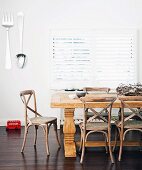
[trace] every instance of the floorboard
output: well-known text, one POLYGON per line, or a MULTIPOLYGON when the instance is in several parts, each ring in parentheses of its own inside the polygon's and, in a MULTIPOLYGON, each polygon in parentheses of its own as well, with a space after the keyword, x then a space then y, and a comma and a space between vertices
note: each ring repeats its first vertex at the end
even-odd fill
MULTIPOLYGON (((105 153, 104 147, 98 148, 87 148, 85 154, 84 162, 82 166, 79 162, 80 158, 79 152, 76 158, 64 158, 63 139, 63 135, 62 128, 58 131, 62 147, 59 150, 55 138, 54 129, 53 131, 52 127, 49 135, 50 155, 49 157, 46 156, 45 145, 45 141, 42 129, 39 129, 37 142, 37 146, 35 149, 33 146, 34 129, 32 127, 29 131, 26 146, 23 155, 20 151, 22 145, 24 129, 23 126, 20 131, 18 130, 12 130, 6 131, 5 127, 0 127, 0 170, 142 170, 142 152, 140 151, 140 147, 130 147, 124 148, 123 152, 122 161, 120 162, 117 161, 118 157, 118 150, 116 150, 114 154, 115 159, 115 163, 116 164, 112 165, 108 154, 105 153)), ((134 139, 140 139, 140 134, 130 134, 127 138, 134 139)), ((79 130, 77 129, 75 140, 79 140, 79 130)), ((96 135, 95 139, 104 139, 100 135, 96 135)), ((94 139, 93 135, 90 139, 94 139)))

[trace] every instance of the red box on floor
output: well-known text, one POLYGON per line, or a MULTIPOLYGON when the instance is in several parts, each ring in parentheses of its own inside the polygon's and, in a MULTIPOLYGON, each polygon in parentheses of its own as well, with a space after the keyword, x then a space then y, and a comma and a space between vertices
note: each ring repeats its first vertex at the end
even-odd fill
POLYGON ((21 129, 21 121, 19 120, 8 120, 7 123, 6 130, 13 129, 21 129))

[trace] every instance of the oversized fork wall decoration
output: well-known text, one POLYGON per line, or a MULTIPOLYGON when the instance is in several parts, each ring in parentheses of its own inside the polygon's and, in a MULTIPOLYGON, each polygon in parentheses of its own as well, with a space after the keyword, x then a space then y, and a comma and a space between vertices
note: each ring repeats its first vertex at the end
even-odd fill
POLYGON ((2 20, 2 27, 3 25, 6 29, 6 51, 5 66, 6 69, 11 69, 12 66, 11 61, 11 55, 10 48, 9 33, 9 29, 14 25, 14 21, 13 16, 12 14, 4 14, 2 20))

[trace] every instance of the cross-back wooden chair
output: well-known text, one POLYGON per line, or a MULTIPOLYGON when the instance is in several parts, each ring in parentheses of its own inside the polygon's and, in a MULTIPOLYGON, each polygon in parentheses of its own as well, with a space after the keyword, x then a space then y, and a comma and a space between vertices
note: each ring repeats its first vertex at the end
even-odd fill
POLYGON ((118 160, 121 161, 122 152, 123 142, 125 139, 126 134, 131 131, 138 131, 142 132, 142 115, 140 114, 142 111, 142 96, 123 96, 119 97, 119 99, 121 101, 121 105, 120 120, 115 122, 115 124, 118 130, 118 134, 115 134, 115 141, 114 148, 115 148, 117 141, 117 135, 119 136, 120 142, 119 155, 118 160), (125 113, 125 109, 130 110, 129 114, 127 116, 125 113), (135 102, 139 103, 139 107, 136 107, 135 102), (132 104, 130 106, 130 102, 134 104, 132 104), (135 118, 137 117, 138 119, 135 118))
POLYGON ((44 117, 39 113, 37 111, 36 97, 35 92, 34 90, 24 90, 26 91, 21 91, 20 94, 21 99, 24 105, 25 115, 25 130, 23 144, 21 150, 22 153, 24 150, 25 145, 28 132, 29 127, 33 126, 35 127, 35 131, 34 146, 36 146, 37 135, 37 131, 39 126, 43 129, 45 135, 46 147, 46 151, 47 155, 51 154, 49 153, 48 136, 49 130, 51 125, 53 124, 56 136, 57 141, 60 148, 60 143, 58 138, 57 129, 57 118, 55 117, 44 117), (32 117, 28 115, 30 115, 31 113, 32 117))
POLYGON ((114 160, 112 155, 111 144, 111 116, 112 106, 113 102, 117 99, 114 97, 90 97, 92 98, 87 97, 83 97, 79 99, 83 102, 84 112, 84 117, 83 122, 80 123, 79 126, 81 130, 81 137, 80 146, 80 150, 82 150, 80 163, 83 163, 85 148, 85 143, 87 142, 88 136, 92 133, 98 132, 102 133, 105 137, 106 143, 109 148, 109 153, 111 158, 111 162, 114 163, 114 160), (100 111, 96 111, 95 104, 99 102, 100 103, 104 103, 105 107, 103 107, 100 111), (87 114, 86 110, 89 108, 91 110, 94 115, 87 119, 87 114), (108 117, 106 118, 101 114, 105 111, 103 110, 107 110, 108 117), (95 120, 97 119, 100 121, 96 122, 92 121, 95 119, 95 120))

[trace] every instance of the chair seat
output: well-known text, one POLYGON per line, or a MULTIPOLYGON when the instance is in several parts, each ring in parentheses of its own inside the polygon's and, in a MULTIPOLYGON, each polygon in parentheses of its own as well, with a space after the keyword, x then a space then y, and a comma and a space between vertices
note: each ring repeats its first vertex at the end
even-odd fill
MULTIPOLYGON (((142 121, 136 120, 129 120, 125 122, 124 123, 124 128, 128 128, 128 129, 132 128, 133 129, 142 128, 142 121)), ((120 121, 117 121, 115 122, 116 126, 120 127, 120 121)))
MULTIPOLYGON (((108 126, 109 125, 105 122, 94 122, 96 123, 92 122, 90 122, 86 124, 86 130, 92 130, 96 131, 103 130, 107 130, 108 126)), ((83 123, 82 121, 79 125, 82 130, 83 128, 84 130, 83 123)))
POLYGON ((35 118, 30 118, 30 121, 34 124, 45 124, 56 120, 58 118, 54 117, 33 117, 35 118))

